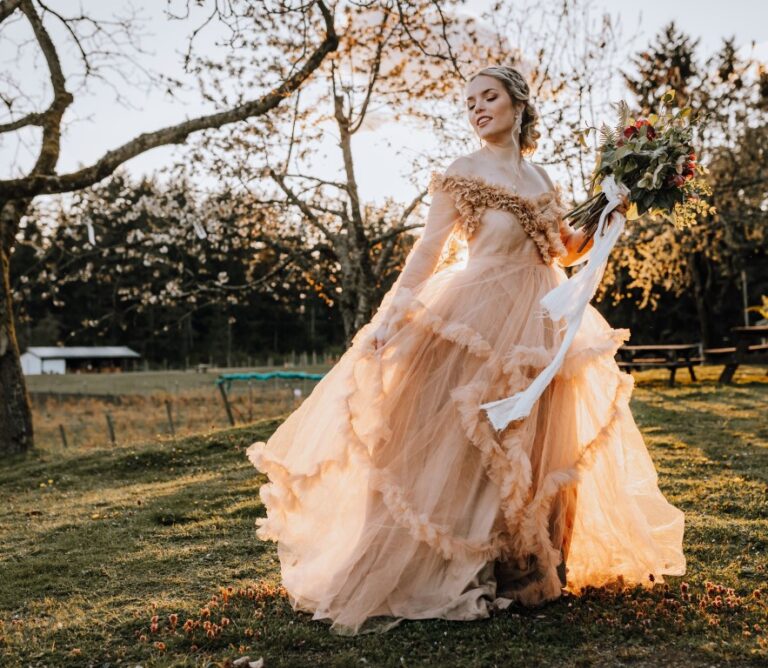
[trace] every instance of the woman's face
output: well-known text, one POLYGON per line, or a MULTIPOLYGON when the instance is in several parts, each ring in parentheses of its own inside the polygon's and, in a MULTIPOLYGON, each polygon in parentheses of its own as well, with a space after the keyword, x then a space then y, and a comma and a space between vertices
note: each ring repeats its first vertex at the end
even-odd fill
POLYGON ((477 134, 482 139, 487 140, 493 138, 505 139, 511 135, 517 123, 517 115, 520 111, 521 103, 513 103, 503 84, 493 77, 486 75, 479 75, 469 82, 465 90, 465 96, 469 121, 477 134))

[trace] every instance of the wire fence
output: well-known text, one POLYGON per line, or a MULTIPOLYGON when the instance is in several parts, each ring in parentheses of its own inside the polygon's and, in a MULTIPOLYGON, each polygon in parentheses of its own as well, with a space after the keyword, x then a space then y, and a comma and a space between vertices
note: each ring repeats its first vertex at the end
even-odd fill
POLYGON ((124 393, 118 394, 86 392, 31 391, 36 447, 51 450, 127 445, 151 439, 185 436, 234 425, 243 425, 262 419, 284 415, 297 407, 315 387, 319 379, 272 378, 266 381, 248 380, 234 382, 223 392, 213 376, 209 376, 209 383, 202 387, 181 387, 177 384, 174 390, 143 393, 124 393))

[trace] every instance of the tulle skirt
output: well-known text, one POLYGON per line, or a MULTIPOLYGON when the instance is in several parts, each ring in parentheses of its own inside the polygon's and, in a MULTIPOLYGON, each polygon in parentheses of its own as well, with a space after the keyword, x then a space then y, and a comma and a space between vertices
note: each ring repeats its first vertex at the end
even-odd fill
POLYGON ((618 368, 613 356, 630 331, 612 328, 591 305, 561 369, 529 415, 497 434, 483 416, 479 404, 508 396, 526 387, 557 352, 563 328, 542 315, 539 299, 567 277, 561 268, 506 255, 475 258, 432 275, 416 295, 404 289, 389 292, 376 316, 357 335, 348 351, 266 443, 256 442, 246 451, 252 464, 270 478, 259 490, 267 515, 257 521, 259 538, 277 541, 283 583, 293 607, 329 623, 334 634, 387 630, 404 619, 438 618, 460 620, 483 618, 514 603, 535 607, 559 597, 564 589, 577 595, 585 585, 602 586, 621 576, 626 583, 664 582, 662 574, 681 575, 686 571, 682 545, 684 514, 665 500, 657 485, 657 473, 629 408, 634 378, 618 368), (397 314, 398 330, 381 350, 374 350, 371 338, 385 311, 397 314))

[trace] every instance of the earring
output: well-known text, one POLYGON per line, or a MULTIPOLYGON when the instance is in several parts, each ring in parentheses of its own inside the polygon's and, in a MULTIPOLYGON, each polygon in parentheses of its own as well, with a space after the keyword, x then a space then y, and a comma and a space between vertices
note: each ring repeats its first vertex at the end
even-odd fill
POLYGON ((516 119, 515 128, 517 133, 521 133, 522 121, 522 113, 521 113, 517 115, 516 119))

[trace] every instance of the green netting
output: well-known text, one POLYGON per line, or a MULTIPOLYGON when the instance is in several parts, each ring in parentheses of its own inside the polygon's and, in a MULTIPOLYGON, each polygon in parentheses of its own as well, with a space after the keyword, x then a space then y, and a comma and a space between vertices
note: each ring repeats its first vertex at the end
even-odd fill
POLYGON ((255 372, 222 374, 216 380, 216 384, 221 385, 225 383, 228 390, 233 381, 246 380, 259 380, 266 381, 274 378, 291 379, 320 380, 325 374, 312 373, 296 371, 277 371, 261 373, 255 372))

